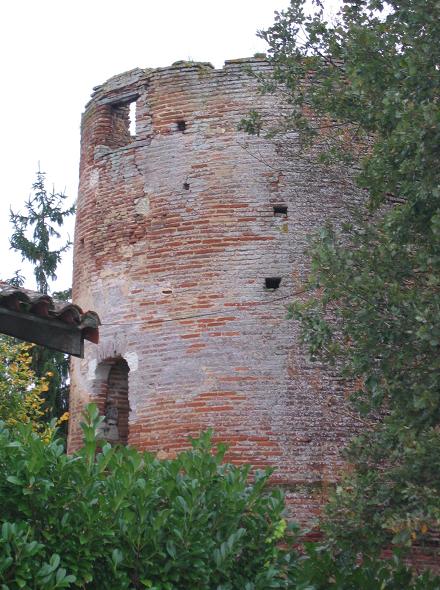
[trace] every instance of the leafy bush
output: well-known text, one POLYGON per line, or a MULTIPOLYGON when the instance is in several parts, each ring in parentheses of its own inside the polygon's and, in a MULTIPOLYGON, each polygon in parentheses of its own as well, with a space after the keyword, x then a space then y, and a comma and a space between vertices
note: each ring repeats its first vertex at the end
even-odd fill
POLYGON ((288 553, 277 546, 279 540, 285 536, 284 503, 280 491, 263 491, 269 473, 257 473, 249 483, 249 468, 222 464, 225 448, 219 445, 214 453, 207 433, 193 443, 193 449, 182 453, 174 460, 157 460, 154 456, 128 448, 112 448, 106 443, 100 451, 95 432, 100 420, 96 407, 90 406, 84 424, 85 446, 78 454, 67 456, 61 442, 55 439, 46 444, 25 425, 15 434, 4 426, 0 430, 0 495, 2 534, 0 549, 0 570, 3 584, 2 589, 75 587, 104 590, 149 588, 159 590, 200 588, 224 590, 262 590, 287 587, 286 571, 289 559, 288 553))
POLYGON ((74 580, 73 576, 66 574, 66 570, 60 566, 60 556, 54 553, 48 562, 43 562, 45 551, 44 545, 33 540, 33 534, 30 526, 23 523, 21 525, 4 522, 0 532, 0 579, 3 583, 1 587, 4 590, 11 588, 31 588, 45 590, 52 590, 69 587, 74 580), (12 586, 8 585, 12 582, 12 586))
POLYGON ((295 562, 290 575, 291 588, 297 590, 429 590, 440 590, 440 579, 427 571, 419 575, 415 575, 413 571, 404 565, 396 554, 390 561, 380 560, 365 560, 361 562, 355 562, 347 557, 347 553, 340 553, 336 558, 328 548, 318 544, 305 543, 305 554, 295 562))
POLYGON ((331 551, 318 545, 308 544, 304 556, 287 548, 295 538, 294 527, 287 527, 283 517, 284 501, 280 490, 265 490, 269 473, 256 473, 250 481, 249 467, 238 467, 222 463, 225 447, 212 448, 210 432, 191 442, 194 447, 172 460, 158 460, 152 455, 124 447, 112 447, 97 440, 96 431, 101 420, 95 406, 89 406, 83 425, 85 445, 76 455, 65 455, 61 440, 44 442, 28 423, 9 430, 3 422, 0 426, 0 590, 79 588, 90 590, 196 590, 267 590, 273 588, 289 588, 299 590, 411 589, 416 590, 439 590, 440 584, 426 575, 413 579, 411 572, 397 562, 372 561, 361 565, 333 555, 331 551))

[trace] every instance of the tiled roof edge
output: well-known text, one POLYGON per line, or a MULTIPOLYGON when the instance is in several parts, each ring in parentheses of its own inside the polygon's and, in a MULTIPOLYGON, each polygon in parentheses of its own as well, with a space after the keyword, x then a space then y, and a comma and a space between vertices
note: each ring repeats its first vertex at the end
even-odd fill
POLYGON ((92 311, 83 312, 81 307, 68 301, 63 301, 55 299, 48 295, 20 287, 16 287, 0 280, 0 306, 4 307, 12 311, 19 312, 25 314, 32 314, 42 318, 55 319, 73 327, 79 328, 82 332, 84 338, 97 344, 99 340, 99 332, 98 328, 101 323, 98 314, 92 311))

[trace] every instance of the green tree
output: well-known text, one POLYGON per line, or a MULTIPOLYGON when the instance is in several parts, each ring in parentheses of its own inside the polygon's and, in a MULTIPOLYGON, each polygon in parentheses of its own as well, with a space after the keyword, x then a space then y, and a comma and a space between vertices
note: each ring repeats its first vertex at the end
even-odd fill
MULTIPOLYGON (((38 170, 35 181, 32 186, 33 192, 26 203, 26 213, 14 213, 11 209, 10 220, 13 226, 13 231, 10 241, 10 247, 20 253, 23 261, 29 261, 33 266, 38 290, 46 294, 49 290, 49 281, 57 279, 56 272, 64 253, 72 246, 69 239, 56 248, 52 246, 53 241, 60 241, 62 238, 60 230, 66 218, 74 214, 76 205, 64 208, 64 203, 67 197, 62 193, 48 192, 45 187, 45 173, 38 170)), ((45 395, 47 415, 47 419, 58 418, 65 413, 68 408, 68 398, 69 388, 68 384, 69 368, 68 355, 39 346, 35 346, 32 351, 32 367, 38 377, 42 378, 49 373, 53 376, 50 381, 48 390, 45 395)), ((64 292, 55 293, 54 296, 64 300, 70 296, 70 289, 64 292)))
POLYGON ((325 20, 322 2, 315 0, 312 12, 306 13, 305 0, 291 0, 289 8, 277 15, 273 26, 259 35, 269 43, 269 58, 275 68, 273 78, 263 81, 264 90, 271 91, 281 85, 288 94, 291 112, 283 127, 299 129, 304 149, 312 145, 322 163, 352 164, 357 172, 357 184, 366 191, 365 209, 341 228, 326 226, 313 244, 309 302, 293 306, 292 313, 302 321, 304 340, 313 358, 320 357, 340 367, 343 375, 359 385, 352 401, 370 425, 345 451, 353 470, 344 477, 328 506, 325 528, 341 549, 369 554, 379 551, 388 542, 408 547, 413 541, 428 542, 431 533, 439 530, 440 518, 440 174, 439 158, 440 130, 440 3, 436 0, 344 0, 337 16, 330 23, 325 20))
POLYGON ((43 440, 49 441, 51 434, 51 430, 45 419, 43 407, 44 402, 43 395, 48 389, 48 378, 37 378, 31 367, 32 360, 31 351, 34 345, 14 342, 10 337, 0 336, 0 418, 8 427, 13 429, 20 424, 29 424, 34 432, 38 434, 43 440))
POLYGON ((8 279, 5 280, 6 283, 8 283, 13 286, 18 288, 24 286, 25 280, 25 279, 24 275, 21 275, 21 269, 15 271, 14 275, 8 279))
POLYGON ((10 241, 10 248, 20 252, 23 261, 27 260, 33 265, 37 288, 42 293, 48 293, 49 287, 49 280, 56 280, 56 271, 63 253, 71 247, 71 243, 69 239, 57 249, 51 249, 51 239, 61 239, 61 235, 57 228, 61 227, 67 217, 75 213, 75 204, 63 210, 63 203, 67 197, 64 193, 48 192, 45 187, 45 173, 37 170, 36 179, 32 186, 33 194, 26 203, 26 214, 10 212, 10 219, 13 226, 13 231, 10 241))

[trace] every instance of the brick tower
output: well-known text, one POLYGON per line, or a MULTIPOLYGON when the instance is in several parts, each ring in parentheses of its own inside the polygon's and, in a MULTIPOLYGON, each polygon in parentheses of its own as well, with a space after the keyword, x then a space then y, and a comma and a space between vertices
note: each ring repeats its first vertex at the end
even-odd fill
POLYGON ((339 189, 345 171, 324 171, 295 149, 295 136, 290 134, 288 156, 271 140, 237 131, 239 121, 255 108, 270 122, 283 108, 278 97, 259 94, 250 69, 263 72, 270 67, 264 59, 229 60, 219 71, 204 63, 179 62, 170 67, 151 70, 136 69, 117 76, 96 88, 83 116, 79 196, 74 255, 74 298, 82 307, 97 310, 102 321, 100 346, 87 346, 85 359, 72 361, 70 451, 81 445, 79 418, 85 402, 96 401, 106 419, 103 431, 107 439, 170 456, 187 446, 187 439, 212 426, 216 439, 230 442, 229 460, 276 468, 273 480, 286 488, 288 501, 300 521, 307 520, 318 511, 326 483, 333 480, 341 462, 338 451, 354 428, 344 409, 344 393, 338 383, 318 366, 307 361, 299 346, 297 325, 286 319, 286 306, 302 288, 308 264, 305 252, 310 235, 327 219, 338 219, 345 208, 339 189))

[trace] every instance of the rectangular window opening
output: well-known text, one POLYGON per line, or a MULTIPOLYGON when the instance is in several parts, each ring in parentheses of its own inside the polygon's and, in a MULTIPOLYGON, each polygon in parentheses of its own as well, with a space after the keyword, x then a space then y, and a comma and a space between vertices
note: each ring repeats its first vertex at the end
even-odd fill
POLYGON ((122 97, 119 100, 115 99, 109 103, 110 112, 109 113, 110 117, 108 134, 105 140, 105 145, 114 148, 119 148, 130 144, 136 138, 136 102, 139 96, 131 94, 130 96, 122 97))
POLYGON ((283 217, 283 218, 287 217, 288 208, 287 205, 284 205, 280 204, 278 205, 274 205, 273 208, 273 215, 276 217, 283 217))

